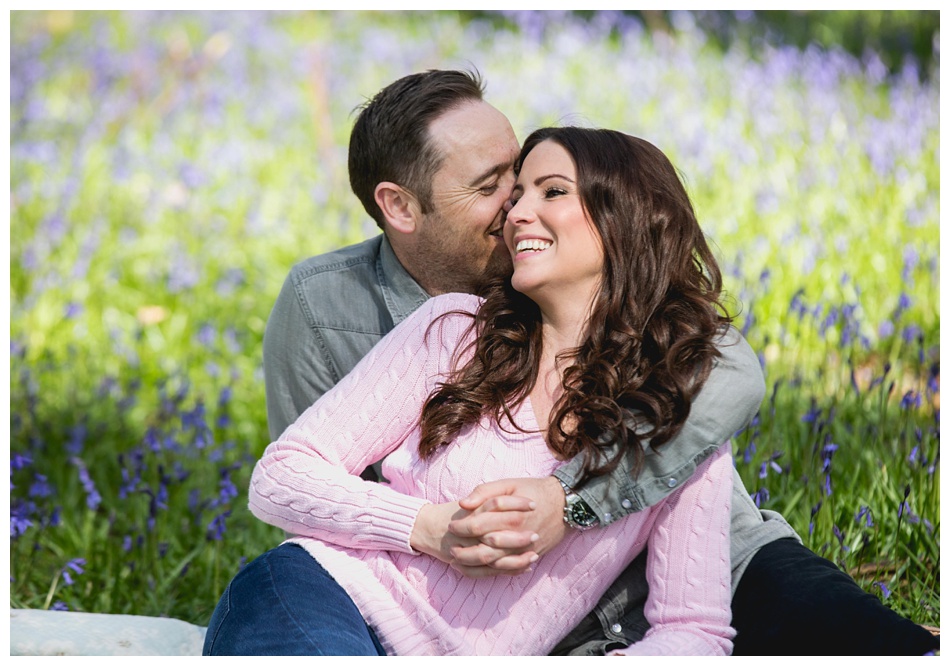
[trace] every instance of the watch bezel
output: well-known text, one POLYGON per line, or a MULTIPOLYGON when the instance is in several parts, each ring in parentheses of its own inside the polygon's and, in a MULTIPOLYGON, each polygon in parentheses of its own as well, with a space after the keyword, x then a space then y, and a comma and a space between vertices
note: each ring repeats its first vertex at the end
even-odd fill
POLYGON ((569 527, 581 531, 585 531, 599 525, 599 519, 584 499, 576 494, 571 487, 566 484, 563 480, 558 479, 565 494, 564 521, 569 527))

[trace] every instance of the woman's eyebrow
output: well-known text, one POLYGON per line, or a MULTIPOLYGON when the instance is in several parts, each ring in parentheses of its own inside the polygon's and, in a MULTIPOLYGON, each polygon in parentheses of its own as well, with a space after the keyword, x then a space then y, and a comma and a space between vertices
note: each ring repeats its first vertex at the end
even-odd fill
POLYGON ((534 180, 534 185, 538 186, 546 180, 553 178, 559 178, 567 181, 573 184, 575 181, 568 177, 561 174, 554 173, 542 176, 534 180))

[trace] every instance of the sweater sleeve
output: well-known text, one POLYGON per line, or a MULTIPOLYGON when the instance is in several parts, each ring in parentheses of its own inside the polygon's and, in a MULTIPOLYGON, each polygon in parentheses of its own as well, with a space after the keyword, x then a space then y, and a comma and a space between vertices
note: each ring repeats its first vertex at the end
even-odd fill
POLYGON ((650 591, 644 615, 652 627, 642 640, 612 654, 643 655, 730 655, 735 632, 731 625, 730 504, 732 488, 731 442, 727 442, 699 467, 693 479, 663 502, 651 532, 648 548, 647 577, 650 591))
POLYGON ((397 449, 415 429, 426 397, 451 366, 456 349, 471 319, 466 316, 445 316, 430 331, 429 324, 441 314, 455 310, 473 312, 479 304, 475 297, 454 294, 431 299, 386 336, 347 376, 303 413, 281 436, 269 445, 253 471, 249 492, 249 508, 256 517, 295 535, 307 536, 349 548, 412 551, 409 542, 416 515, 427 500, 398 492, 387 485, 364 481, 358 475, 367 465, 397 449))

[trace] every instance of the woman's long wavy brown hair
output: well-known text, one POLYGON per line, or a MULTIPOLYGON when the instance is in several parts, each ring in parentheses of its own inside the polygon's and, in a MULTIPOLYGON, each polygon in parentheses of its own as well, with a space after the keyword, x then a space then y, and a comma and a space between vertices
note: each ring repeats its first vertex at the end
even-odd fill
MULTIPOLYGON (((708 375, 717 352, 714 340, 721 326, 731 321, 720 301, 721 273, 696 219, 691 202, 672 164, 661 151, 647 141, 615 131, 567 127, 538 129, 527 138, 517 164, 518 171, 531 150, 543 141, 554 141, 568 151, 575 164, 581 201, 603 242, 604 263, 600 289, 593 303, 586 340, 578 347, 558 355, 558 366, 563 368, 563 392, 552 408, 547 435, 548 447, 562 460, 583 455, 586 477, 612 472, 627 451, 632 451, 635 475, 641 470, 646 439, 654 449, 668 442, 679 430, 689 414, 691 402, 708 375)), ((430 395, 422 411, 420 453, 425 458, 456 437, 461 429, 487 415, 501 424, 504 417, 516 427, 509 409, 525 400, 537 379, 542 344, 540 311, 533 301, 513 289, 509 278, 492 280, 481 292, 486 299, 474 318, 475 336, 473 356, 430 395)))

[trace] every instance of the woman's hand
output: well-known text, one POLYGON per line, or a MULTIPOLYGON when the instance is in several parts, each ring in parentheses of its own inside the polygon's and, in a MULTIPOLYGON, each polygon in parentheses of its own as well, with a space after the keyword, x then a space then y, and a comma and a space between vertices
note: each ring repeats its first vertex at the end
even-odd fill
POLYGON ((475 538, 490 545, 506 543, 505 538, 512 531, 516 533, 532 532, 538 536, 531 549, 540 556, 548 552, 561 542, 568 530, 564 518, 565 494, 559 481, 552 476, 542 478, 520 478, 500 480, 479 485, 467 497, 460 500, 460 506, 468 511, 468 515, 455 519, 449 526, 449 530, 458 537, 475 538), (511 512, 508 508, 511 499, 526 499, 532 503, 531 511, 511 512))
POLYGON ((449 564, 458 571, 469 577, 484 577, 502 574, 515 575, 526 570, 539 558, 532 545, 539 540, 539 535, 522 527, 524 520, 523 514, 532 512, 536 504, 528 498, 512 495, 507 495, 493 499, 490 507, 484 506, 471 511, 462 509, 458 502, 425 505, 420 509, 410 537, 410 544, 414 550, 427 554, 449 564), (481 514, 482 524, 493 529, 482 536, 460 536, 449 531, 450 524, 481 514))

